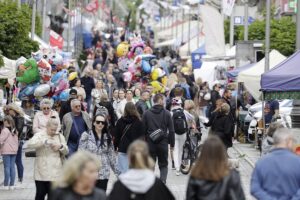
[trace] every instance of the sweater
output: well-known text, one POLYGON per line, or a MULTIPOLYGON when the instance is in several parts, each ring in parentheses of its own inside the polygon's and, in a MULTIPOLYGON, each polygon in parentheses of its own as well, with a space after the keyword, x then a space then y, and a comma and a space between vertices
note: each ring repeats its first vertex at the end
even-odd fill
POLYGON ((300 163, 300 157, 287 149, 280 148, 276 148, 257 162, 254 170, 252 175, 251 184, 251 194, 259 200, 272 200, 276 199, 285 200, 300 200, 300 173, 299 169, 300 163))
POLYGON ((18 150, 18 138, 17 134, 12 134, 12 132, 7 128, 3 128, 0 135, 0 154, 3 155, 16 155, 18 150))
POLYGON ((115 137, 114 141, 115 149, 118 149, 118 152, 127 153, 127 152, 129 145, 137 139, 142 139, 145 135, 145 130, 142 122, 138 119, 134 117, 121 117, 123 118, 119 119, 116 125, 115 133, 115 137), (127 126, 128 127, 129 127, 126 132, 124 132, 127 126))

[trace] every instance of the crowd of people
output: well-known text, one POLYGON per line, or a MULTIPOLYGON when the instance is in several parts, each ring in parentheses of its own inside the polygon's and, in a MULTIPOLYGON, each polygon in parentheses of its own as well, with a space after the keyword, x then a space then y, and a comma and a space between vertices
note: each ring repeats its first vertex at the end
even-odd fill
MULTIPOLYGON (((225 85, 215 82, 211 86, 200 78, 195 81, 192 72, 173 51, 156 53, 159 63, 166 73, 168 80, 164 90, 157 91, 148 81, 132 82, 125 82, 122 76, 123 71, 118 65, 113 42, 102 38, 95 32, 93 49, 85 50, 88 60, 80 72, 82 76, 70 81, 69 100, 60 103, 44 97, 40 102, 38 112, 30 99, 23 100, 21 109, 14 102, 4 107, 6 115, 0 137, 0 151, 3 157, 4 171, 4 185, 1 189, 7 190, 22 186, 25 169, 22 164, 23 146, 26 137, 23 130, 25 114, 33 118, 32 138, 27 141, 25 147, 27 156, 35 157, 34 174, 36 189, 36 200, 44 200, 47 195, 49 200, 72 199, 106 199, 107 187, 111 171, 118 179, 108 195, 108 199, 171 199, 176 199, 166 185, 168 181, 169 151, 172 156, 172 168, 177 176, 181 175, 180 169, 182 162, 183 147, 189 131, 192 135, 201 131, 201 124, 210 127, 209 136, 203 145, 200 156, 196 161, 191 173, 187 188, 186 200, 207 199, 214 200, 245 199, 238 171, 229 166, 227 149, 231 147, 237 122, 236 111, 243 107, 248 98, 241 98, 237 105, 231 96, 235 88, 232 84, 225 85), (156 161, 161 177, 156 179, 154 172, 156 161), (209 118, 208 122, 201 122, 200 115, 209 118), (18 178, 15 182, 15 163, 17 167, 18 178)), ((297 199, 296 194, 300 186, 300 176, 296 167, 291 171, 291 166, 280 167, 279 155, 289 163, 289 159, 294 160, 294 167, 299 163, 299 159, 286 149, 292 149, 292 137, 287 129, 279 129, 270 133, 270 137, 274 136, 274 145, 282 150, 273 151, 268 147, 269 155, 259 162, 254 170, 251 188, 252 194, 259 199, 263 200, 281 196, 281 199, 297 199), (274 178, 279 176, 276 170, 269 170, 273 164, 282 172, 280 179, 274 178), (287 174, 290 179, 289 185, 282 185, 287 174)))

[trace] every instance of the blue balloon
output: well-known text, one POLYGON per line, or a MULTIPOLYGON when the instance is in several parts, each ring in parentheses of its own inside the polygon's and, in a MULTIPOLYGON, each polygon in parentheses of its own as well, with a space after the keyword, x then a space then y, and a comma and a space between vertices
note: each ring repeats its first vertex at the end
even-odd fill
POLYGON ((59 80, 63 79, 67 79, 68 75, 67 69, 66 71, 65 69, 63 70, 58 72, 52 76, 51 82, 55 84, 56 82, 57 84, 59 80))
POLYGON ((21 89, 21 91, 19 93, 18 98, 21 99, 22 99, 31 95, 33 95, 33 94, 35 90, 39 85, 39 83, 32 83, 34 84, 30 84, 21 89))
POLYGON ((69 98, 69 91, 62 91, 59 95, 58 99, 61 101, 67 101, 69 98))
POLYGON ((148 73, 152 72, 151 71, 151 68, 150 63, 144 60, 142 60, 142 68, 143 72, 148 73))

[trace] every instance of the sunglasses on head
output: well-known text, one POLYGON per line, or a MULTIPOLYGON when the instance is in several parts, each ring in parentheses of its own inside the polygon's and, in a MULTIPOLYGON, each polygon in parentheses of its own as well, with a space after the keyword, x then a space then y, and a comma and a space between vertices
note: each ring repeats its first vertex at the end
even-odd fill
POLYGON ((100 124, 100 122, 103 126, 104 125, 107 123, 104 121, 100 121, 96 120, 96 122, 95 120, 96 124, 100 124))

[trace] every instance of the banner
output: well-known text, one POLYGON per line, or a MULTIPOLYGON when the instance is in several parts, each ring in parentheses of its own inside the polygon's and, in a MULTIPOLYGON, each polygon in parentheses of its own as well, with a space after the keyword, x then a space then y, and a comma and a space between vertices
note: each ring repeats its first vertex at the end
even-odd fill
POLYGON ((235 2, 235 0, 223 0, 223 11, 224 15, 231 16, 235 2))
POLYGON ((49 43, 50 41, 50 46, 54 47, 58 47, 60 49, 64 48, 63 47, 63 42, 64 42, 62 37, 54 31, 52 30, 50 30, 50 36, 49 43))

